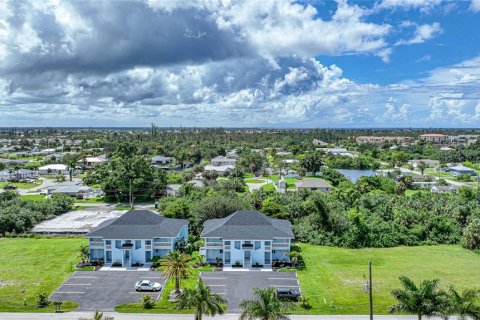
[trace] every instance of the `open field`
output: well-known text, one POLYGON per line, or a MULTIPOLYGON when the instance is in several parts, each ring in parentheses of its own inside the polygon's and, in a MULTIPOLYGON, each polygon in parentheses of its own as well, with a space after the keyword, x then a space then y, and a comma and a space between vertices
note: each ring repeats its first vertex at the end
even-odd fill
POLYGON ((399 287, 398 277, 404 275, 410 277, 417 282, 421 280, 438 278, 442 287, 453 284, 458 288, 475 287, 480 288, 480 268, 472 266, 480 266, 480 255, 457 246, 440 245, 436 246, 406 247, 366 249, 347 249, 300 244, 302 256, 305 262, 306 268, 297 272, 303 294, 309 297, 313 309, 307 310, 299 309, 295 313, 326 314, 368 314, 368 295, 364 290, 365 279, 364 275, 368 276, 368 259, 373 258, 373 272, 374 311, 378 314, 386 314, 389 306, 394 303, 391 293, 392 289, 399 287))
MULTIPOLYGON (((44 291, 50 294, 73 272, 75 263, 79 261, 77 250, 80 245, 87 243, 86 239, 74 238, 2 238, 0 242, 0 312, 53 312, 55 306, 51 305, 45 308, 39 308, 35 305, 38 293, 44 291), (23 305, 26 298, 26 306, 23 305)), ((77 306, 73 303, 64 303, 61 309, 65 311, 72 310, 77 306)))

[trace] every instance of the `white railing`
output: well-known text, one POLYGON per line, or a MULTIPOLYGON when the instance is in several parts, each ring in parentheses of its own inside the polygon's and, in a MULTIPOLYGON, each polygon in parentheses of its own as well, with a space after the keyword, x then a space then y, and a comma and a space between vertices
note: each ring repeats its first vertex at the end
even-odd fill
POLYGON ((224 243, 223 245, 223 242, 206 242, 205 245, 207 247, 223 247, 224 243))
POLYGON ((275 248, 286 248, 290 247, 290 244, 288 243, 273 243, 272 247, 273 246, 275 248))

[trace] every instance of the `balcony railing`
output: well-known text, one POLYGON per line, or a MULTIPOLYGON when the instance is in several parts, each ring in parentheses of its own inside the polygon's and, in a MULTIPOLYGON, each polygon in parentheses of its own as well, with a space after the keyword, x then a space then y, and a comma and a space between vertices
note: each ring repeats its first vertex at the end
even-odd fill
POLYGON ((206 247, 223 247, 224 243, 223 245, 223 242, 207 242, 205 243, 206 247))
POLYGON ((271 250, 271 246, 264 246, 264 249, 268 251, 269 250, 271 250))
POLYGON ((290 244, 288 243, 273 243, 273 248, 286 248, 290 247, 290 244))
POLYGON ((105 249, 107 250, 111 250, 112 249, 112 245, 105 245, 105 249))
POLYGON ((154 243, 154 247, 171 247, 171 243, 169 242, 167 243, 154 243))
POLYGON ((151 250, 152 246, 150 245, 145 245, 145 250, 151 250))
POLYGON ((91 247, 95 246, 97 247, 99 246, 103 247, 104 246, 104 242, 102 241, 90 241, 89 244, 89 246, 93 246, 91 247))
POLYGON ((231 249, 231 245, 225 245, 224 249, 226 250, 230 250, 231 249))
POLYGON ((253 244, 242 244, 242 249, 253 249, 253 244))

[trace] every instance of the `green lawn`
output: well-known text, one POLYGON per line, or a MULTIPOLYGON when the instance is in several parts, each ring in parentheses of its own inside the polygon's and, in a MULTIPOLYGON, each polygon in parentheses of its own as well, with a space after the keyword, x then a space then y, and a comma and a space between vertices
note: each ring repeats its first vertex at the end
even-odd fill
POLYGON ((451 178, 455 177, 451 174, 452 173, 446 172, 437 171, 431 168, 427 168, 426 170, 425 168, 424 174, 425 174, 436 177, 445 178, 451 178))
MULTIPOLYGON (((170 292, 174 290, 175 286, 175 282, 173 278, 169 278, 162 292, 161 298, 159 300, 152 309, 143 309, 140 302, 138 303, 130 303, 122 304, 116 307, 115 311, 119 312, 128 313, 166 313, 170 314, 175 313, 179 313, 184 314, 189 313, 193 313, 193 309, 179 310, 176 309, 177 303, 169 302, 168 299, 170 292)), ((192 274, 187 278, 182 280, 180 284, 181 288, 189 287, 192 288, 194 287, 197 281, 200 272, 205 271, 212 271, 212 267, 200 267, 192 270, 192 274)))
POLYGON ((250 179, 255 177, 256 176, 252 173, 244 173, 242 177, 244 179, 250 179))
POLYGON ((274 191, 276 190, 273 183, 269 183, 269 184, 264 185, 260 187, 262 190, 267 191, 274 191))
POLYGON ((75 199, 75 202, 78 203, 105 203, 107 202, 105 198, 101 197, 94 197, 96 198, 80 199, 75 199))
POLYGON ((298 309, 295 313, 326 314, 368 314, 368 295, 364 291, 365 278, 363 274, 368 275, 368 259, 373 258, 373 278, 374 310, 376 314, 386 314, 389 306, 394 303, 391 292, 394 288, 399 287, 398 277, 404 275, 410 277, 417 282, 421 280, 439 278, 443 287, 453 284, 460 289, 475 286, 480 289, 480 282, 473 279, 480 279, 480 268, 473 266, 480 266, 480 255, 460 247, 443 245, 434 246, 385 248, 367 249, 347 249, 301 244, 302 256, 305 261, 306 269, 298 271, 299 280, 303 294, 309 298, 313 309, 308 310, 298 309))
MULTIPOLYGON (((0 243, 0 312, 53 312, 55 306, 51 305, 45 308, 37 308, 36 300, 38 292, 45 291, 50 294, 73 272, 74 266, 79 260, 77 250, 80 244, 87 244, 86 239, 74 238, 1 238, 0 243), (26 306, 23 305, 26 298, 26 306)), ((62 310, 68 311, 76 308, 76 304, 70 302, 62 304, 62 310)))
POLYGON ((245 183, 263 183, 267 180, 257 179, 245 179, 245 181, 244 179, 245 183))
POLYGON ((14 182, 0 182, 0 188, 3 188, 7 185, 12 185, 20 189, 29 189, 41 185, 39 184, 28 183, 14 182))
POLYGON ((41 201, 45 201, 45 195, 39 195, 34 194, 30 195, 20 195, 20 199, 27 200, 41 201))

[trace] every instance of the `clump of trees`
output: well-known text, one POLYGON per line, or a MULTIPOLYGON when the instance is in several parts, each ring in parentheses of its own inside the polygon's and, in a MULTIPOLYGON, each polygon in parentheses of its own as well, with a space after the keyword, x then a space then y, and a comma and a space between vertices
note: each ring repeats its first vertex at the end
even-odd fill
POLYGON ((454 286, 450 286, 447 291, 439 289, 439 279, 422 281, 418 286, 409 277, 401 276, 400 280, 402 288, 393 290, 392 294, 397 301, 397 303, 391 306, 389 310, 392 313, 396 312, 411 313, 417 315, 418 320, 420 320, 424 317, 428 317, 437 316, 448 320, 450 316, 455 315, 460 319, 480 319, 480 291, 477 289, 471 289, 467 288, 462 291, 458 291, 454 286))
POLYGON ((57 195, 44 201, 39 201, 25 200, 21 199, 17 193, 12 191, 6 191, 0 194, 0 235, 7 236, 23 233, 28 231, 36 224, 42 221, 64 213, 70 209, 74 202, 73 198, 63 195, 57 195))

